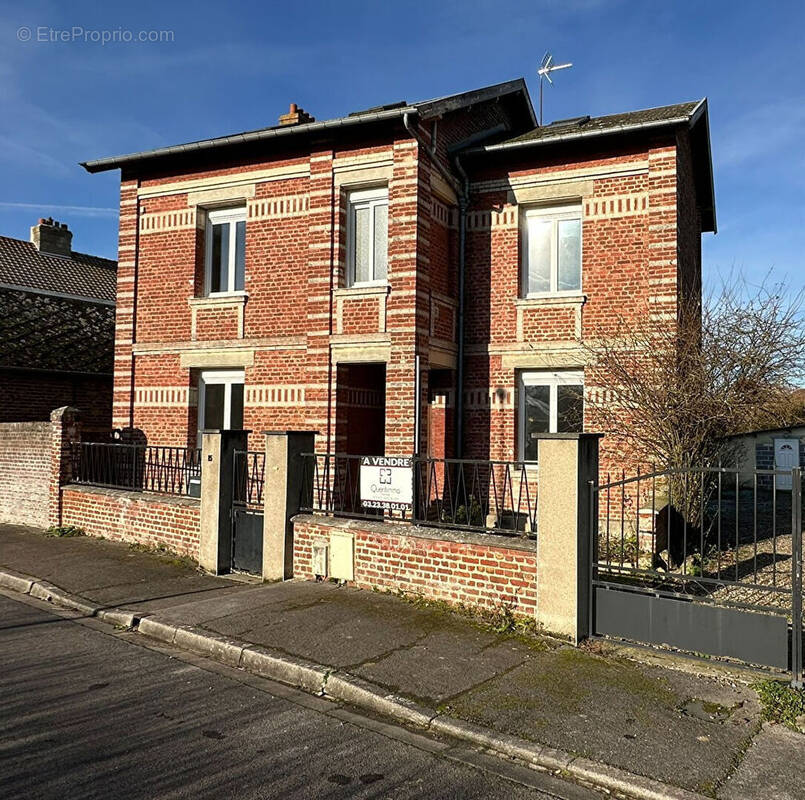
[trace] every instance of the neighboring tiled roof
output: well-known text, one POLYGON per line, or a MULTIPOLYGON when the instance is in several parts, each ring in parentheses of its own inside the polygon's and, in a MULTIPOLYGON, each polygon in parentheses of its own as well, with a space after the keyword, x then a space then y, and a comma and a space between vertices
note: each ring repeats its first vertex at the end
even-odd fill
POLYGON ((74 252, 70 258, 40 253, 32 243, 0 235, 0 284, 26 287, 40 291, 94 298, 114 302, 116 291, 116 262, 108 259, 74 252))
POLYGON ((623 129, 631 129, 665 123, 682 122, 689 120, 702 101, 695 101, 598 117, 581 117, 568 120, 562 120, 536 128, 525 133, 490 146, 486 149, 492 150, 501 145, 565 138, 571 135, 617 132, 623 129))
POLYGON ((74 372, 112 374, 113 366, 115 311, 114 306, 4 289, 0 289, 0 367, 9 367, 74 372))

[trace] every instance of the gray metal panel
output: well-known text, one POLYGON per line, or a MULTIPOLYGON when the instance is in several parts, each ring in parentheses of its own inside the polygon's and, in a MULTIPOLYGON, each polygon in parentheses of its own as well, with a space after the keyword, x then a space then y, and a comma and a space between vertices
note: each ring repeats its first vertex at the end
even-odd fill
POLYGON ((789 649, 788 624, 785 617, 724 608, 702 603, 658 597, 651 594, 596 587, 595 594, 595 633, 653 644, 664 644, 693 652, 738 659, 750 663, 785 669, 789 668, 789 649))
POLYGON ((233 512, 233 549, 232 564, 234 569, 258 575, 262 573, 263 537, 263 514, 252 512, 242 508, 234 507, 233 512))

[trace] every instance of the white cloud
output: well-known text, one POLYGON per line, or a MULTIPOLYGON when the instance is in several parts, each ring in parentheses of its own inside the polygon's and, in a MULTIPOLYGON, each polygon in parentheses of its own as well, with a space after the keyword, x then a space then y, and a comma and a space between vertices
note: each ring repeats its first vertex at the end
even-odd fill
POLYGON ((752 107, 731 120, 719 121, 713 147, 716 165, 721 168, 735 168, 750 162, 758 163, 768 157, 778 159, 788 149, 799 151, 805 126, 805 104, 801 98, 787 98, 781 100, 752 107))
POLYGON ((73 214, 77 216, 111 218, 117 218, 119 209, 113 208, 73 205, 52 204, 47 202, 37 203, 4 201, 0 201, 0 208, 9 209, 36 209, 39 213, 60 212, 65 212, 73 214))

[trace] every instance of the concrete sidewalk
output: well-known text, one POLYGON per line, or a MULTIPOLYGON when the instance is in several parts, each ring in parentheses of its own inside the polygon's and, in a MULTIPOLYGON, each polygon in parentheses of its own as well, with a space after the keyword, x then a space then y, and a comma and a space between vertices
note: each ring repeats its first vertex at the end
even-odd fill
MULTIPOLYGON (((805 782, 799 769, 805 755, 805 737, 774 726, 762 726, 756 693, 727 674, 706 676, 630 660, 616 654, 570 647, 548 638, 499 633, 457 614, 383 594, 307 582, 252 584, 202 575, 182 561, 84 537, 67 539, 47 538, 33 529, 0 525, 0 567, 43 579, 98 606, 123 608, 148 619, 152 632, 176 638, 176 628, 189 640, 189 627, 222 643, 252 644, 269 650, 306 669, 307 681, 319 669, 328 696, 341 683, 344 700, 365 689, 367 696, 393 695, 426 720, 463 720, 467 733, 497 737, 517 755, 516 739, 544 754, 542 766, 551 765, 550 754, 560 751, 556 767, 584 778, 584 769, 604 775, 607 765, 693 792, 721 798, 799 798, 805 796, 805 782), (773 757, 774 775, 767 767, 773 757)), ((634 793, 644 797, 683 796, 648 784, 634 793)))

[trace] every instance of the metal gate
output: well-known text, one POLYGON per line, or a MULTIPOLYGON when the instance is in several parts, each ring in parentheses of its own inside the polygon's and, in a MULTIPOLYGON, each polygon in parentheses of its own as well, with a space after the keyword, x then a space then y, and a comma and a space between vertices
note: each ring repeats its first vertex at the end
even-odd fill
POLYGON ((673 469, 590 484, 591 555, 591 636, 605 636, 656 646, 669 647, 689 654, 738 660, 751 664, 791 671, 794 685, 802 686, 802 477, 800 469, 742 471, 720 468, 673 469))
POLYGON ((262 574, 263 544, 263 495, 265 460, 265 452, 235 450, 233 454, 231 527, 232 543, 232 570, 258 575, 262 574))

